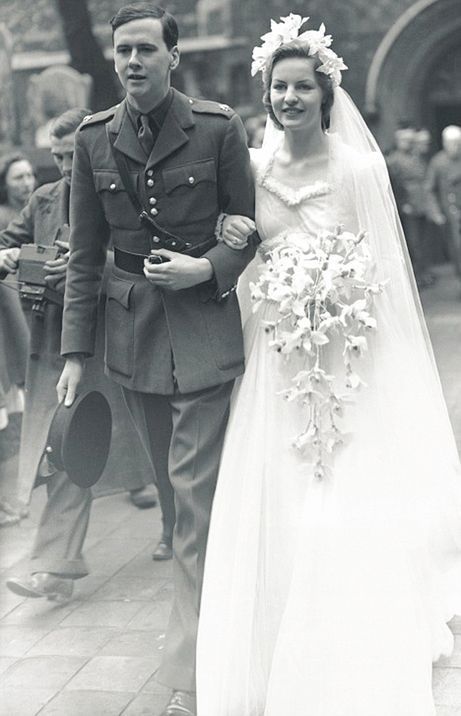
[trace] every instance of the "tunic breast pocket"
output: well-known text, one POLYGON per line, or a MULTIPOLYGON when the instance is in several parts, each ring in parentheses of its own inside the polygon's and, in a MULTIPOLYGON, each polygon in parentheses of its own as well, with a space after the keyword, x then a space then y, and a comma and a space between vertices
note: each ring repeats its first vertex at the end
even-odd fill
MULTIPOLYGON (((138 215, 125 189, 120 176, 117 172, 109 171, 95 171, 93 176, 96 190, 100 198, 108 224, 120 228, 135 230, 141 228, 138 215)), ((138 183, 138 176, 137 172, 129 172, 130 178, 134 191, 137 191, 138 183)))
POLYGON ((168 215, 172 217, 176 225, 183 224, 188 221, 193 222, 205 220, 216 214, 217 194, 217 183, 215 161, 211 158, 162 170, 162 176, 165 194, 170 204, 168 215))
POLYGON ((130 377, 133 372, 134 340, 134 331, 135 317, 133 293, 134 284, 130 281, 113 276, 109 280, 107 287, 106 314, 106 341, 105 360, 108 367, 117 372, 130 377))

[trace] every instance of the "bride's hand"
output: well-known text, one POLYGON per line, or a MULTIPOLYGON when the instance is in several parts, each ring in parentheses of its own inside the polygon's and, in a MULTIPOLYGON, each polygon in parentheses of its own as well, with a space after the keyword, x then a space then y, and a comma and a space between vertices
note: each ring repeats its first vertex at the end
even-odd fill
POLYGON ((224 243, 230 248, 240 250, 244 249, 248 244, 248 237, 257 229, 254 221, 246 216, 236 215, 229 215, 223 221, 221 237, 224 243))

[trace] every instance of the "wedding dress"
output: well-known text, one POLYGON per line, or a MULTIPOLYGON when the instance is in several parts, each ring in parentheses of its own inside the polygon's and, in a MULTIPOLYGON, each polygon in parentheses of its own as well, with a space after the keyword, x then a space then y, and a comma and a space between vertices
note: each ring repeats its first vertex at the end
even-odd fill
MULTIPOLYGON (((311 716, 435 716, 431 685, 432 661, 452 649, 452 636, 446 622, 461 609, 461 480, 457 453, 433 358, 408 285, 406 260, 386 237, 369 237, 378 277, 389 279, 389 289, 376 299, 374 314, 379 325, 358 368, 366 383, 346 412, 342 423, 350 438, 335 456, 332 479, 318 480, 292 443, 306 423, 303 407, 280 396, 303 363, 303 356, 291 354, 288 360, 272 349, 261 322, 274 318, 274 308, 266 302, 247 316, 244 326, 246 369, 234 392, 212 516, 202 597, 197 659, 198 716, 279 716, 289 713, 311 716)), ((256 179, 256 221, 263 248, 240 281, 243 310, 249 303, 243 292, 256 279, 264 251, 290 240, 290 234, 312 235, 343 223, 348 230, 358 231, 368 207, 360 214, 360 184, 366 184, 375 156, 355 153, 332 134, 330 138, 330 174, 308 186, 284 186, 273 175, 273 153, 258 149, 253 156, 256 179)), ((342 357, 334 340, 324 351, 325 367, 336 376, 342 372, 342 357)))

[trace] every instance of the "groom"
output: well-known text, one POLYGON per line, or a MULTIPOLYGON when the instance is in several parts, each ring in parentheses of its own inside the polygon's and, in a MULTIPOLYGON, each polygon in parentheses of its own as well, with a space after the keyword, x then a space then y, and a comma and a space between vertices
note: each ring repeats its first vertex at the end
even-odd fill
POLYGON ((151 457, 159 480, 172 481, 177 515, 174 539, 174 601, 159 679, 174 690, 164 716, 195 715, 195 642, 209 520, 233 381, 244 369, 242 334, 235 286, 237 279, 254 254, 254 242, 242 251, 234 251, 214 238, 215 227, 220 213, 254 216, 254 190, 242 121, 228 106, 190 98, 170 88, 170 73, 179 65, 178 32, 174 17, 148 2, 121 8, 112 20, 115 69, 127 97, 117 106, 86 118, 77 134, 71 193, 71 250, 66 291, 62 351, 67 360, 58 385, 59 399, 71 405, 82 375, 85 358, 93 353, 97 301, 108 243, 114 246, 115 266, 107 286, 106 368, 108 375, 123 386, 128 406, 151 457))

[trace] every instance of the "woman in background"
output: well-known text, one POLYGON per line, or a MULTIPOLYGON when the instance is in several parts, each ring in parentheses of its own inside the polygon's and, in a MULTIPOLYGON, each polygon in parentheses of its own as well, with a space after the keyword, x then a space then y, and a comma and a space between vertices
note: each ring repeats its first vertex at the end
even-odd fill
MULTIPOLYGON (((17 523, 27 512, 27 507, 17 499, 17 485, 19 450, 23 397, 21 387, 24 384, 29 334, 27 324, 14 282, 0 282, 0 526, 6 526, 17 523)), ((6 155, 0 162, 0 230, 4 229, 20 212, 27 203, 35 187, 35 176, 33 168, 28 159, 20 153, 16 152, 6 155)))

